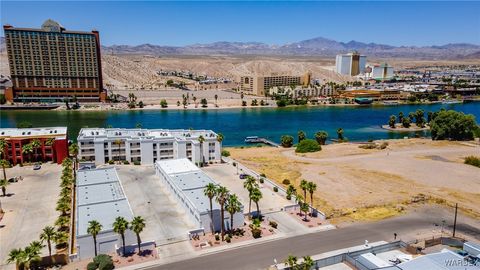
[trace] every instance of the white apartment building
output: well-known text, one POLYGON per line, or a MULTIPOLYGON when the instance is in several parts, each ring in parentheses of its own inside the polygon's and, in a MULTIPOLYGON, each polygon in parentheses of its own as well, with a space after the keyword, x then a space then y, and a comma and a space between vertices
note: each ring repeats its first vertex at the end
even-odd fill
POLYGON ((351 52, 353 53, 344 54, 340 54, 336 56, 336 72, 340 74, 352 76, 356 76, 356 75, 364 73, 365 68, 366 64, 366 56, 362 55, 361 55, 357 52, 351 52))
MULTIPOLYGON (((196 228, 208 232, 221 230, 221 207, 215 199, 212 202, 212 209, 213 221, 210 216, 210 202, 208 197, 204 195, 204 190, 207 184, 212 183, 217 186, 216 182, 186 158, 181 159, 167 160, 160 160, 155 163, 155 172, 165 186, 170 190, 172 194, 185 211, 187 217, 195 224, 196 228)), ((240 227, 244 225, 243 204, 240 210, 233 215, 233 224, 231 224, 230 214, 224 210, 224 223, 227 230, 240 227)))
POLYGON ((84 128, 80 130, 77 140, 79 147, 79 159, 90 161, 94 161, 97 165, 106 163, 111 160, 116 160, 132 162, 139 162, 142 164, 152 164, 159 160, 169 159, 186 158, 196 164, 221 161, 221 142, 218 141, 218 135, 214 132, 210 130, 181 130, 152 129, 94 128, 84 128), (203 143, 199 142, 199 137, 203 137, 203 143))

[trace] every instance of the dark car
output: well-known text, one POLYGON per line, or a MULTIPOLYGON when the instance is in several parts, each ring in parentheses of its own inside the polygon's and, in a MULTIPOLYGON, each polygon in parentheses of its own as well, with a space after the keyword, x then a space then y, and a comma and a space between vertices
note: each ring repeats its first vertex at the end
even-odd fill
POLYGON ((240 174, 239 177, 240 179, 244 179, 248 177, 250 175, 246 174, 240 174))
POLYGON ((41 164, 40 163, 37 163, 33 166, 33 170, 40 170, 41 168, 41 164))

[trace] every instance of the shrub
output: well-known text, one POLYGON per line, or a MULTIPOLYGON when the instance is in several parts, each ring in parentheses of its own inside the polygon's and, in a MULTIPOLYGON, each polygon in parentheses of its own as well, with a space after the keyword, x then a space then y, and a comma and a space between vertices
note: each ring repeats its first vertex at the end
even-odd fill
POLYGON ((283 147, 287 147, 287 148, 292 146, 293 144, 293 140, 294 140, 292 136, 288 135, 285 135, 281 136, 281 144, 283 147))
POLYGON ((266 178, 266 174, 265 173, 261 173, 260 176, 266 178))
POLYGON ((168 106, 168 104, 166 100, 164 99, 163 98, 160 102, 161 107, 163 108, 167 108, 168 106))
POLYGON ((251 231, 252 232, 252 236, 256 239, 256 238, 260 238, 262 233, 262 230, 258 228, 252 228, 251 231))
POLYGON ((222 150, 221 155, 225 157, 229 157, 230 156, 230 152, 227 150, 222 150))
POLYGON ((475 121, 475 117, 471 114, 467 115, 461 112, 457 112, 452 110, 447 111, 441 110, 438 114, 432 121, 430 125, 431 127, 431 135, 433 140, 443 140, 447 139, 456 140, 472 140, 474 137, 474 132, 477 128, 477 125, 475 121))
POLYGON ((470 165, 475 166, 480 168, 480 158, 475 156, 469 156, 465 158, 464 163, 470 165))
POLYGON ((269 224, 271 227, 276 229, 278 227, 278 223, 274 221, 270 221, 269 224))
POLYGON ((133 164, 135 165, 139 165, 142 164, 138 161, 134 161, 133 164))
POLYGON ((125 160, 124 159, 123 164, 128 165, 130 164, 129 161, 125 160))
POLYGON ((379 144, 379 149, 383 149, 381 150, 386 149, 386 147, 390 144, 387 142, 383 142, 380 146, 379 144))
POLYGON ((364 149, 374 149, 378 146, 374 143, 369 143, 365 144, 359 145, 359 148, 364 149))
POLYGON ((290 180, 286 179, 285 178, 282 182, 282 184, 287 185, 289 185, 290 184, 290 180))
POLYGON ((108 163, 109 164, 111 165, 115 163, 114 162, 113 160, 109 160, 108 163))
POLYGON ((87 269, 89 270, 93 270, 98 268, 100 270, 109 270, 114 269, 114 265, 112 260, 110 256, 103 254, 101 254, 93 258, 93 262, 91 262, 87 265, 87 269))
POLYGON ((263 184, 264 182, 264 178, 260 178, 259 181, 259 182, 263 184))
POLYGON ((296 148, 295 152, 299 153, 316 152, 321 150, 321 146, 320 145, 317 141, 310 139, 305 139, 301 141, 300 141, 296 148))
POLYGON ((278 187, 275 186, 273 189, 274 192, 278 192, 278 187))
POLYGON ((217 234, 215 234, 215 240, 218 241, 220 240, 220 236, 217 234))
POLYGON ((90 262, 89 264, 88 262, 87 269, 88 270, 96 270, 98 268, 96 263, 92 262, 90 262))
POLYGON ((225 238, 225 240, 228 244, 229 243, 231 242, 231 238, 228 234, 225 238))
POLYGON ((242 101, 242 106, 247 106, 247 102, 246 101, 242 101))
POLYGON ((285 107, 287 105, 287 101, 283 99, 279 100, 276 102, 276 103, 278 107, 285 107))
POLYGON ((292 199, 291 194, 287 194, 286 197, 287 200, 291 200, 292 199))

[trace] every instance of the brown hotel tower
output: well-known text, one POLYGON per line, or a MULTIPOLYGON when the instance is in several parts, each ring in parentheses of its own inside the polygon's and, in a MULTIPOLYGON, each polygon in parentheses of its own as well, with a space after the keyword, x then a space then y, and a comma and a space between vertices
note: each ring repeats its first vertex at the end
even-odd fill
POLYGON ((43 23, 41 29, 17 28, 7 25, 3 26, 5 34, 9 65, 13 87, 5 90, 5 96, 8 101, 26 102, 37 101, 44 102, 61 101, 67 98, 71 99, 75 97, 78 101, 104 101, 106 96, 103 89, 100 46, 99 35, 98 31, 87 32, 67 31, 58 22, 48 20, 43 23))

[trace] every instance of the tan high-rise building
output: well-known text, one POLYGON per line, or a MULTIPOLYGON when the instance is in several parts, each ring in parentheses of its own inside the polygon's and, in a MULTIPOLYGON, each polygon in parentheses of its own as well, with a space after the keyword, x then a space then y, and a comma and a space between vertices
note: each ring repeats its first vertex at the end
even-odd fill
POLYGON ((36 101, 60 101, 66 98, 75 98, 80 101, 97 101, 104 100, 105 96, 103 89, 99 33, 95 31, 90 32, 68 31, 55 21, 48 20, 43 23, 41 29, 23 28, 18 28, 7 25, 3 26, 5 34, 7 52, 12 82, 13 86, 5 91, 6 100, 23 102, 36 101))
POLYGON ((270 88, 277 86, 296 86, 301 85, 305 86, 309 85, 311 77, 311 73, 307 73, 302 76, 275 75, 265 76, 258 76, 260 75, 252 76, 244 76, 240 77, 240 83, 239 88, 242 93, 249 94, 259 96, 263 96, 267 93, 270 88))

